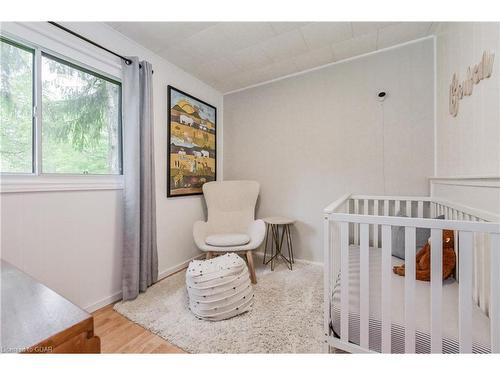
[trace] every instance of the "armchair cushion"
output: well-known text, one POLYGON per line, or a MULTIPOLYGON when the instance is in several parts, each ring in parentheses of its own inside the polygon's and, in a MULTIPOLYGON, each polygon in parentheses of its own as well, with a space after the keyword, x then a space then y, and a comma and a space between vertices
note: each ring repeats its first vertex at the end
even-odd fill
POLYGON ((247 234, 235 233, 233 234, 216 234, 210 235, 205 239, 205 243, 212 246, 228 247, 231 246, 240 246, 248 244, 250 242, 250 238, 247 234))

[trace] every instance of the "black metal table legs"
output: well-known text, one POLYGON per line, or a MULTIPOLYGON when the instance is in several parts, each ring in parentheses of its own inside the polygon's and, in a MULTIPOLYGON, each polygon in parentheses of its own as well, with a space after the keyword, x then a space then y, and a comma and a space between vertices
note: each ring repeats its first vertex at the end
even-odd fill
POLYGON ((274 270, 274 262, 281 257, 286 263, 288 268, 292 270, 294 259, 293 252, 292 241, 289 224, 268 224, 267 226, 265 242, 265 250, 264 255, 263 264, 267 264, 271 261, 271 270, 274 270), (283 247, 283 243, 286 237, 286 243, 288 250, 288 258, 282 253, 283 247), (268 251, 268 244, 270 241, 270 258, 266 260, 266 258, 268 251), (279 233, 281 228, 281 234, 279 233), (271 231, 271 236, 269 235, 271 231))

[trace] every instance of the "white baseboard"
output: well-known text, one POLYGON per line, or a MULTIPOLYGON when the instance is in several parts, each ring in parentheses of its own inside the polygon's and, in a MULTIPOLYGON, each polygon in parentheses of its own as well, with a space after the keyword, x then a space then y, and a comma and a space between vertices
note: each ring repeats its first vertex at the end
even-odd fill
POLYGON ((198 259, 206 256, 205 252, 190 258, 187 260, 167 269, 160 272, 159 271, 158 280, 159 281, 187 267, 189 263, 193 260, 198 259))
MULTIPOLYGON (((123 292, 119 291, 88 306, 83 309, 90 313, 91 313, 101 308, 113 303, 120 301, 122 297, 122 293, 123 292)), ((192 257, 187 260, 160 272, 159 271, 158 280, 159 281, 187 267, 190 261, 206 256, 203 253, 196 256, 192 257)))
POLYGON ((113 303, 118 301, 121 300, 122 296, 122 292, 120 291, 113 294, 112 295, 98 301, 84 308, 84 310, 85 310, 90 313, 94 312, 99 309, 113 303))
MULTIPOLYGON (((323 266, 323 262, 319 262, 303 259, 298 258, 294 258, 294 261, 300 263, 315 265, 319 266, 323 266)), ((264 253, 260 251, 258 252, 254 252, 254 254, 260 257, 264 257, 264 253)))
MULTIPOLYGON (((102 299, 84 308, 87 312, 92 313, 99 309, 108 305, 119 301, 122 297, 122 292, 120 291, 115 293, 108 297, 102 299)), ((192 257, 187 260, 160 272, 159 271, 158 280, 159 281, 187 267, 189 263, 193 260, 205 257, 204 253, 199 254, 199 255, 192 257)), ((294 261, 301 263, 323 266, 323 262, 318 262, 302 259, 295 258, 294 261)), ((254 254, 262 258, 264 254, 263 252, 255 252, 254 254)))

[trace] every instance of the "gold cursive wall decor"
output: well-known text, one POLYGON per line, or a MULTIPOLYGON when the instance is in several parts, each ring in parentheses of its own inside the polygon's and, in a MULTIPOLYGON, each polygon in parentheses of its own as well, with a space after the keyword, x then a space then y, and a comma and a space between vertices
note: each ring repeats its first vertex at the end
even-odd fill
POLYGON ((492 75, 493 65, 495 54, 489 51, 484 51, 481 61, 477 64, 473 66, 469 66, 467 70, 466 78, 460 85, 459 82, 458 75, 454 72, 452 79, 449 92, 450 92, 449 99, 449 112, 454 117, 458 116, 459 102, 463 97, 472 95, 474 85, 476 85, 482 80, 488 78, 492 75))

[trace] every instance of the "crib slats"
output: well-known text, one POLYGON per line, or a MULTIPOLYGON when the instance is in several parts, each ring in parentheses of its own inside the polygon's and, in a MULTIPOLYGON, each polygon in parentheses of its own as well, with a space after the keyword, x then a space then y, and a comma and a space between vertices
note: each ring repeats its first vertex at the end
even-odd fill
MULTIPOLYGON (((359 244, 359 225, 356 223, 354 223, 353 226, 353 232, 354 240, 354 244, 359 244)), ((356 199, 354 201, 354 214, 361 214, 359 207, 359 201, 360 200, 356 199)))
POLYGON ((347 222, 340 223, 341 235, 341 287, 341 324, 340 331, 341 340, 348 341, 349 339, 349 334, 348 330, 349 326, 349 318, 348 314, 349 310, 349 226, 347 222))
POLYGON ((361 224, 360 227, 360 343, 361 347, 368 349, 369 347, 369 224, 361 224))
MULTIPOLYGON (((325 216, 323 226, 323 235, 324 257, 324 261, 325 265, 324 270, 324 301, 330 300, 332 283, 330 279, 332 270, 333 263, 331 258, 333 257, 332 250, 334 250, 332 246, 332 231, 333 223, 328 216, 325 216)), ((330 331, 330 304, 324 304, 324 334, 329 337, 330 331)))
POLYGON ((489 312, 491 336, 491 353, 500 353, 500 234, 490 234, 490 250, 491 248, 490 265, 491 278, 490 281, 490 308, 489 312))
MULTIPOLYGON (((392 308, 391 299, 391 291, 392 287, 391 283, 392 275, 392 266, 391 262, 392 258, 392 250, 391 225, 382 225, 382 244, 381 289, 382 309, 381 313, 382 327, 382 336, 381 349, 382 353, 391 353, 391 312, 392 308)), ((384 207, 388 207, 387 203, 384 207)))
MULTIPOLYGON (((480 272, 477 272, 477 266, 480 265, 480 259, 481 259, 479 250, 475 250, 472 255, 473 259, 473 302, 479 306, 482 302, 482 298, 480 296, 480 289, 481 291, 480 282, 481 278, 480 277, 480 272)), ((473 246, 475 246, 475 243, 474 245, 476 235, 473 232, 473 246)))
POLYGON ((415 227, 405 227, 405 304, 405 353, 415 353, 415 268, 416 264, 415 255, 415 237, 416 231, 415 227))
MULTIPOLYGON (((458 307, 459 349, 461 353, 471 353, 473 349, 473 338, 472 314, 476 296, 478 304, 489 314, 490 322, 491 352, 500 354, 500 235, 498 228, 490 223, 477 224, 488 221, 449 204, 409 197, 383 197, 353 196, 348 202, 348 213, 357 214, 351 221, 350 216, 333 214, 330 219, 335 222, 336 234, 330 241, 325 240, 325 247, 335 249, 329 257, 325 256, 326 262, 337 268, 328 278, 333 285, 332 277, 340 270, 340 342, 349 343, 353 335, 350 317, 349 291, 352 287, 350 276, 351 263, 349 258, 350 244, 359 244, 359 287, 359 351, 370 350, 370 310, 371 306, 370 299, 370 246, 380 246, 382 255, 381 266, 381 351, 389 354, 392 350, 392 280, 395 276, 392 271, 392 250, 391 225, 405 225, 405 250, 404 305, 405 353, 414 353, 417 345, 416 327, 417 299, 416 262, 415 258, 416 226, 428 227, 431 233, 431 262, 430 293, 430 329, 430 349, 432 353, 441 353, 443 349, 443 329, 447 318, 442 311, 444 302, 442 273, 443 267, 442 230, 429 227, 451 228, 455 231, 458 275, 458 307), (403 224, 392 219, 372 217, 377 215, 390 216, 400 212, 411 218, 445 215, 446 220, 454 220, 438 225, 432 221, 402 219, 403 224), (360 215, 367 216, 365 221, 360 215), (335 244, 330 243, 335 238, 335 244)), ((325 330, 329 335, 330 321, 325 324, 325 330)), ((324 295, 331 298, 331 290, 324 295)), ((327 308, 324 313, 329 316, 330 312, 327 308)))
POLYGON ((363 213, 364 215, 368 215, 369 213, 369 203, 368 199, 364 199, 363 204, 363 213))
POLYGON ((432 229, 431 232, 431 353, 442 353, 442 230, 438 229, 432 229))
POLYGON ((479 306, 482 310, 486 308, 486 286, 487 282, 486 279, 487 273, 485 268, 486 264, 485 259, 485 251, 484 234, 476 232, 474 234, 473 241, 474 255, 477 256, 477 261, 474 262, 476 268, 474 273, 477 277, 472 285, 479 288, 479 306))
POLYGON ((459 255, 459 272, 460 276, 459 289, 459 341, 460 353, 472 353, 472 327, 471 323, 472 319, 472 278, 473 246, 473 233, 466 231, 459 231, 459 246, 460 250, 459 255))
MULTIPOLYGON (((377 224, 373 224, 373 247, 378 248, 379 246, 378 235, 379 233, 377 224)), ((379 215, 379 202, 380 201, 376 200, 374 202, 374 215, 377 216, 379 215)))

